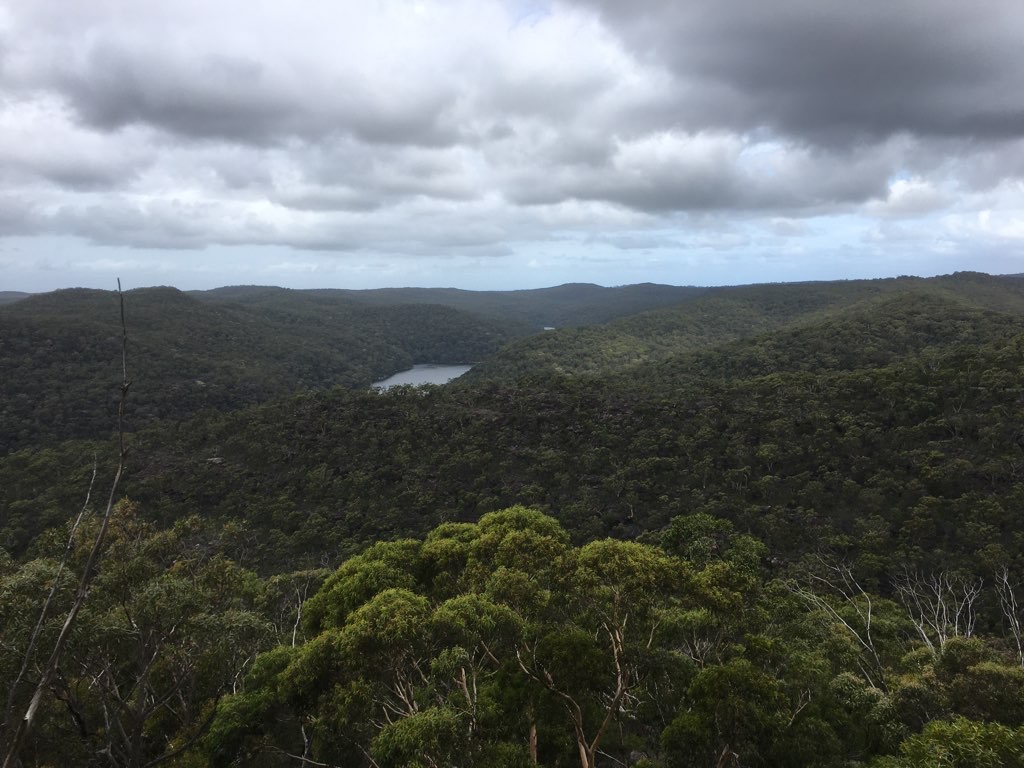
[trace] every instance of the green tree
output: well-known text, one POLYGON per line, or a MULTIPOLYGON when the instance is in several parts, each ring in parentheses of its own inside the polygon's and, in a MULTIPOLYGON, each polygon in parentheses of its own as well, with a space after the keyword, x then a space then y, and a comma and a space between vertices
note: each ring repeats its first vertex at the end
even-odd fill
POLYGON ((557 765, 570 758, 583 768, 593 768, 608 743, 625 750, 624 734, 640 727, 636 716, 658 693, 651 683, 658 667, 654 645, 665 614, 686 600, 689 571, 684 562, 648 545, 604 539, 575 549, 556 520, 533 510, 517 507, 483 516, 477 524, 445 524, 423 540, 378 544, 343 564, 308 604, 305 621, 310 640, 293 648, 272 651, 257 663, 242 692, 223 701, 208 741, 213 758, 226 764, 242 753, 251 759, 274 752, 334 763, 377 765, 512 765, 549 759, 557 765))

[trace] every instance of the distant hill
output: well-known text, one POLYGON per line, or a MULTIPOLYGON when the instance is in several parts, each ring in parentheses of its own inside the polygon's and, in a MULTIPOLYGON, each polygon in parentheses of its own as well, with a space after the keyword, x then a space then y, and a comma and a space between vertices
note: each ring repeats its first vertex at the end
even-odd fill
POLYGON ((763 335, 795 324, 822 321, 853 306, 887 297, 930 297, 957 302, 957 306, 1017 315, 1024 314, 1024 280, 971 273, 960 273, 944 277, 772 284, 715 288, 676 306, 630 316, 599 326, 562 329, 520 340, 475 369, 461 383, 465 385, 486 379, 499 380, 557 375, 592 375, 626 371, 638 365, 667 360, 677 355, 700 351, 723 343, 763 335))
MULTIPOLYGON (((133 428, 162 419, 181 419, 208 408, 233 409, 304 389, 336 386, 363 386, 419 362, 473 363, 494 352, 511 339, 527 332, 526 328, 435 305, 370 306, 339 298, 312 297, 298 292, 274 292, 267 300, 244 303, 199 299, 172 288, 149 288, 126 292, 133 428)), ((120 362, 120 332, 117 294, 107 291, 73 289, 32 296, 0 308, 0 451, 67 438, 106 435, 112 430, 120 362)))
POLYGON ((273 301, 273 296, 303 294, 315 299, 343 299, 376 306, 400 304, 436 304, 510 322, 523 323, 533 328, 578 326, 599 323, 653 309, 675 305, 707 292, 708 288, 670 286, 649 283, 614 287, 604 287, 592 284, 574 283, 549 288, 506 291, 471 291, 449 288, 394 288, 363 290, 328 289, 303 291, 255 286, 236 286, 191 293, 200 300, 231 301, 246 304, 273 301))
POLYGON ((0 305, 6 305, 21 300, 30 296, 32 294, 16 291, 0 291, 0 305))

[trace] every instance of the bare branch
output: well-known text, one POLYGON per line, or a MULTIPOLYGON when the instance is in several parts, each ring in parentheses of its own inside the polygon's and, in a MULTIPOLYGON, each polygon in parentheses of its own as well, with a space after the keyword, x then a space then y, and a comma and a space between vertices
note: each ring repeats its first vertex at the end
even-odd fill
POLYGON ((907 610, 920 638, 934 655, 940 653, 948 640, 954 637, 969 637, 973 635, 977 617, 975 604, 981 594, 983 583, 981 579, 971 580, 952 576, 947 572, 925 576, 918 573, 904 572, 895 584, 897 595, 907 610))
POLYGON ((858 582, 847 564, 831 564, 818 557, 828 575, 812 575, 809 579, 810 583, 824 589, 834 597, 838 597, 842 605, 852 610, 857 618, 856 622, 847 619, 830 600, 808 587, 794 582, 789 589, 812 608, 827 616, 851 635, 870 660, 871 672, 861 663, 860 669, 868 683, 874 687, 883 687, 883 666, 872 633, 874 617, 874 608, 871 596, 858 582))
POLYGON ((1008 567, 1004 567, 1001 571, 996 574, 996 587, 1000 601, 1000 606, 1012 637, 1017 647, 1018 663, 1024 668, 1024 622, 1021 607, 1016 596, 1016 591, 1019 585, 1011 584, 1008 567))

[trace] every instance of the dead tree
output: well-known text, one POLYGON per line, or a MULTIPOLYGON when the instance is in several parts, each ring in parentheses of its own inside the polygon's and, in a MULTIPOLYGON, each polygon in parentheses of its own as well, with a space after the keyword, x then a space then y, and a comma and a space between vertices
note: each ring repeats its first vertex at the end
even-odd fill
POLYGON ((1024 668, 1024 619, 1022 615, 1024 608, 1019 602, 1016 593, 1019 585, 1011 582, 1008 568, 1004 567, 995 577, 996 587, 1000 600, 1000 605, 1003 615, 1007 622, 1008 628, 1016 646, 1018 662, 1024 668))
POLYGON ((895 582, 897 596, 906 608, 920 638, 934 655, 938 655, 949 640, 955 637, 969 638, 973 635, 977 618, 975 604, 981 595, 983 583, 981 579, 971 580, 951 575, 947 571, 927 576, 917 573, 904 572, 895 582))

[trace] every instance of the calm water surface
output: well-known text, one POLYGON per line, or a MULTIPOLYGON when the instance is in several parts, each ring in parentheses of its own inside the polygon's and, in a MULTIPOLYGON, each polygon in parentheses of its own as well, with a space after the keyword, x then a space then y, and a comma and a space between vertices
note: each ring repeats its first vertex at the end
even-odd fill
POLYGON ((383 380, 374 383, 371 388, 385 390, 394 386, 406 385, 443 384, 462 375, 471 369, 472 365, 447 365, 421 364, 383 380))

